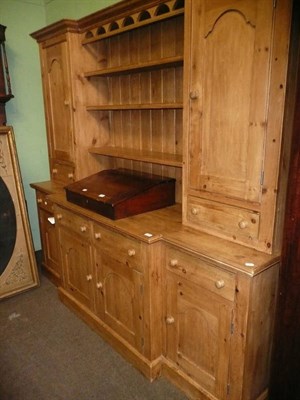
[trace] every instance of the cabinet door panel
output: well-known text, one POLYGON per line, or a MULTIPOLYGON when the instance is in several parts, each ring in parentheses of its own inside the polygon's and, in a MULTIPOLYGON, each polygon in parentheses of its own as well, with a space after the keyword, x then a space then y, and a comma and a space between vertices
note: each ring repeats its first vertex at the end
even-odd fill
POLYGON ((98 250, 96 254, 97 287, 96 302, 97 311, 101 319, 117 333, 136 348, 141 351, 143 346, 143 289, 143 274, 114 258, 98 250))
POLYGON ((194 284, 169 273, 167 277, 167 312, 166 321, 167 327, 166 356, 172 361, 184 372, 209 392, 219 398, 226 398, 229 361, 231 330, 232 307, 229 302, 222 301, 216 296, 194 284))
POLYGON ((61 279, 61 266, 58 257, 59 253, 59 249, 56 230, 55 225, 49 222, 48 218, 53 218, 53 213, 47 211, 39 208, 39 213, 41 233, 42 244, 44 261, 44 265, 56 278, 61 279))
POLYGON ((60 228, 59 233, 59 237, 61 249, 64 280, 64 288, 82 304, 92 309, 93 307, 92 284, 93 280, 92 272, 91 251, 89 242, 77 235, 73 232, 63 228, 60 228))
POLYGON ((244 201, 261 202, 261 185, 267 124, 267 107, 270 73, 270 53, 273 16, 273 4, 271 0, 261 1, 245 0, 239 1, 227 0, 192 2, 192 25, 190 83, 190 128, 191 134, 189 140, 189 188, 193 190, 207 192, 244 201))
POLYGON ((48 130, 49 135, 50 153, 51 157, 61 160, 68 161, 73 161, 73 138, 71 98, 70 80, 69 75, 68 51, 66 39, 45 48, 42 52, 45 66, 44 79, 44 88, 45 92, 48 130))

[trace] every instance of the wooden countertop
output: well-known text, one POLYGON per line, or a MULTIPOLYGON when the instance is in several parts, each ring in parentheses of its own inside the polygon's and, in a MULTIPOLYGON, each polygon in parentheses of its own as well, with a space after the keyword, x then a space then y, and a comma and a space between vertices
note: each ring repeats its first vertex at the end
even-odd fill
POLYGON ((117 220, 112 220, 101 215, 76 205, 66 200, 64 189, 60 186, 56 185, 49 181, 37 183, 31 184, 33 188, 44 191, 55 204, 68 209, 78 214, 85 216, 95 222, 114 229, 119 232, 133 237, 150 244, 161 240, 170 245, 174 245, 199 257, 206 261, 211 262, 223 268, 236 272, 241 272, 251 276, 254 276, 280 261, 279 255, 271 255, 203 233, 182 225, 181 205, 177 204, 173 206, 117 220))

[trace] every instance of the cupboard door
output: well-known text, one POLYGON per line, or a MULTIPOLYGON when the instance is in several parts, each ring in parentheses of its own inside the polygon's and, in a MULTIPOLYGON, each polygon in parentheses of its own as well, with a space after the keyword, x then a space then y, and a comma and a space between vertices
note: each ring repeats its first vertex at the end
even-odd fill
POLYGON ((50 156, 53 159, 64 161, 73 161, 73 131, 72 108, 71 81, 69 68, 67 36, 63 35, 43 43, 41 51, 43 66, 43 79, 46 115, 50 156))
POLYGON ((64 288, 77 300, 83 305, 84 305, 91 309, 93 308, 92 281, 93 283, 91 253, 91 247, 89 242, 81 236, 70 230, 60 227, 59 230, 59 238, 61 250, 64 284, 64 288))
POLYGON ((173 273, 167 272, 167 282, 166 335, 166 357, 193 380, 207 391, 219 399, 227 399, 227 386, 230 351, 232 305, 210 292, 193 283, 179 277, 173 273))
POLYGON ((285 168, 280 158, 280 151, 286 152, 287 141, 283 143, 285 147, 281 150, 287 70, 291 2, 283 0, 233 0, 197 1, 187 0, 185 8, 185 107, 184 120, 186 136, 185 142, 184 175, 183 223, 205 232, 269 253, 277 250, 280 242, 281 205, 285 189, 285 168), (277 189, 281 183, 282 191, 277 189))
POLYGON ((189 73, 189 94, 190 98, 189 125, 190 130, 189 145, 188 190, 214 194, 222 197, 260 203, 261 199, 264 162, 264 150, 267 128, 268 97, 269 91, 271 46, 274 8, 272 0, 220 0, 214 1, 205 0, 189 3, 191 8, 191 33, 189 73))
POLYGON ((136 348, 142 352, 144 343, 143 336, 143 274, 126 264, 98 249, 96 252, 96 270, 97 280, 96 285, 97 289, 96 296, 96 306, 97 312, 101 319, 119 335, 136 348))
POLYGON ((58 256, 59 254, 59 249, 55 224, 51 223, 51 218, 54 218, 53 213, 45 210, 39 207, 39 217, 41 237, 43 254, 43 265, 46 269, 52 276, 56 284, 61 284, 61 267, 58 256))

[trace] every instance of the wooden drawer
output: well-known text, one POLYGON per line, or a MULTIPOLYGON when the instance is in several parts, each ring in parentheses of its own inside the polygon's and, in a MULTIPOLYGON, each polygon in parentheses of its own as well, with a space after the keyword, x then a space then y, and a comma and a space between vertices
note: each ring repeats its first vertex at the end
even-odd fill
POLYGON ((215 202, 193 197, 189 197, 187 207, 187 219, 194 224, 199 225, 203 228, 207 228, 208 231, 217 231, 226 236, 230 236, 236 239, 244 237, 251 239, 258 239, 259 229, 260 215, 255 212, 215 202))
POLYGON ((36 193, 36 199, 38 207, 42 208, 50 212, 54 211, 53 210, 53 203, 47 198, 47 194, 43 192, 37 190, 36 193))
POLYGON ((142 246, 140 242, 131 238, 107 229, 102 226, 98 224, 93 224, 93 236, 94 244, 100 247, 101 251, 106 253, 110 257, 115 259, 124 264, 125 264, 142 272, 143 271, 142 260, 142 246))
POLYGON ((75 177, 75 173, 74 166, 73 166, 69 164, 65 164, 54 161, 52 161, 51 174, 52 179, 56 182, 60 184, 69 184, 73 182, 74 182, 75 177))
POLYGON ((82 217, 78 215, 64 209, 58 206, 54 206, 55 218, 55 220, 60 226, 64 226, 68 228, 76 233, 85 237, 88 238, 90 234, 91 230, 90 224, 89 220, 82 217))
POLYGON ((216 266, 178 249, 167 246, 166 253, 166 262, 168 270, 214 293, 223 297, 228 300, 233 301, 235 296, 235 275, 216 266))

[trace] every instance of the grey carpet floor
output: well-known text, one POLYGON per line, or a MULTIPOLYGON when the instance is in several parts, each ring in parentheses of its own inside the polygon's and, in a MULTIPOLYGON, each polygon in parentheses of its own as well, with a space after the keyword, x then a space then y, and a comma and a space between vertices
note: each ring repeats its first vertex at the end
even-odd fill
POLYGON ((0 400, 180 400, 186 400, 185 396, 162 377, 151 383, 140 373, 129 364, 93 331, 58 300, 56 289, 48 279, 42 276, 40 287, 18 295, 0 302, 0 400))

